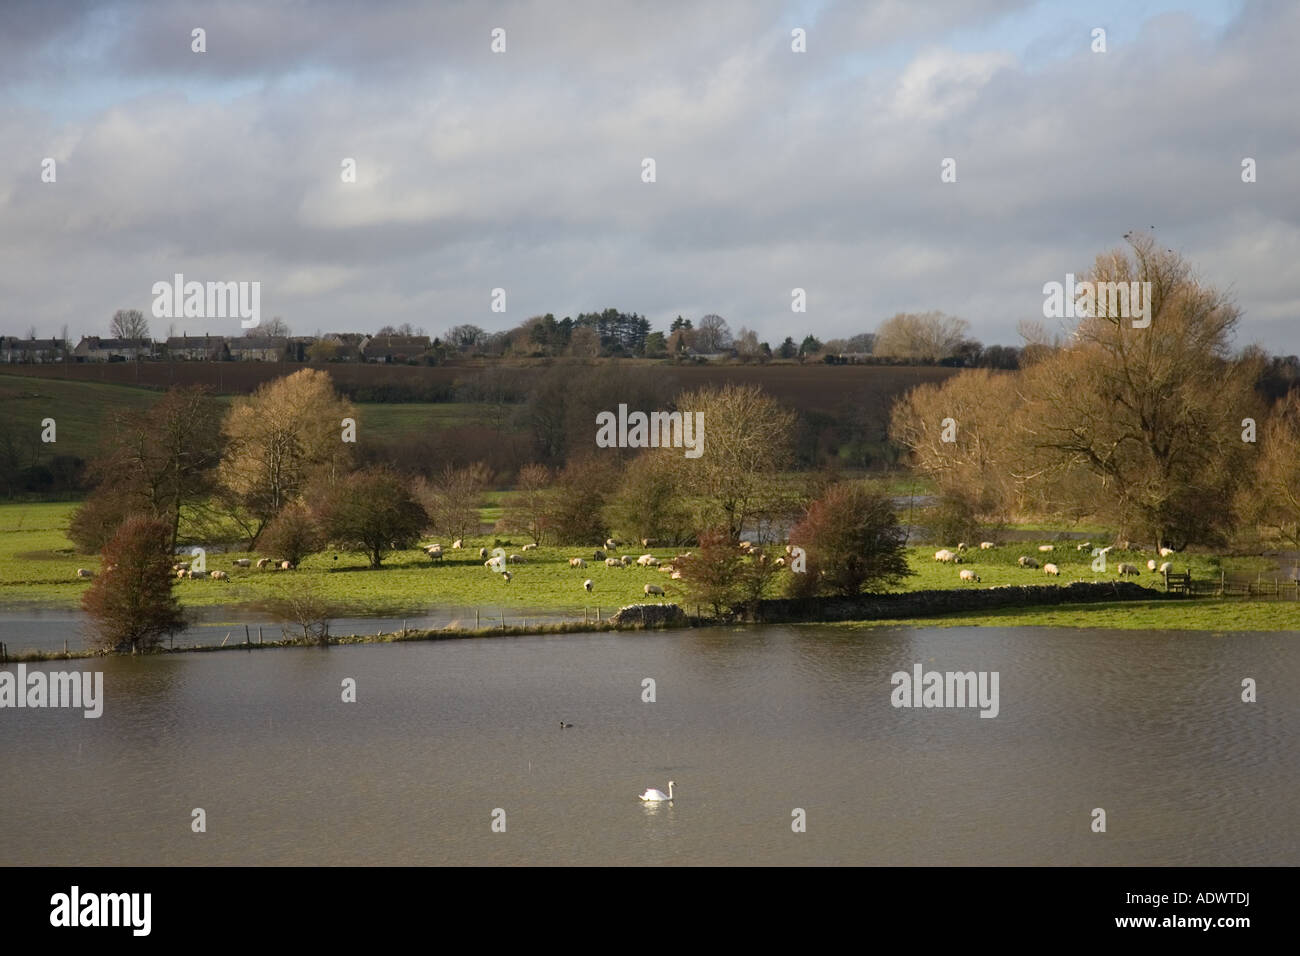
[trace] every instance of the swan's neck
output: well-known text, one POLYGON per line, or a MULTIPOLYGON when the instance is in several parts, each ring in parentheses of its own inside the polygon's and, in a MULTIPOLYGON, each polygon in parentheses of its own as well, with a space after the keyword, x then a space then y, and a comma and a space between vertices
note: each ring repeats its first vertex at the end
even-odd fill
POLYGON ((668 794, 669 800, 673 800, 673 785, 670 781, 668 794))

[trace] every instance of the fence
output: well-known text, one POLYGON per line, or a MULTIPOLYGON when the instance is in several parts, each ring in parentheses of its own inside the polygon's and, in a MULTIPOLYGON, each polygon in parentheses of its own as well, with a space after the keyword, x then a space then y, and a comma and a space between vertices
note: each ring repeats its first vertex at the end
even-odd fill
POLYGON ((1193 581, 1190 571, 1180 573, 1164 572, 1166 592, 1183 594, 1190 597, 1205 596, 1255 598, 1269 598, 1281 600, 1300 600, 1300 580, 1275 577, 1265 580, 1261 574, 1254 579, 1229 578, 1222 570, 1217 579, 1212 577, 1193 581))

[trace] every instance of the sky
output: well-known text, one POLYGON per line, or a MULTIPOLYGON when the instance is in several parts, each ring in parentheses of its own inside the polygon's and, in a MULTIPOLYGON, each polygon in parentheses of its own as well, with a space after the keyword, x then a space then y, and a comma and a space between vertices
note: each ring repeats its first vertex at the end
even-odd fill
MULTIPOLYGON (((1300 5, 1293 2, 1105 2, 778 0, 503 2, 75 2, 8 0, 0 7, 0 335, 106 334, 116 308, 152 309, 155 281, 260 281, 262 316, 281 315, 296 335, 410 323, 434 335, 466 322, 497 332, 546 311, 559 317, 611 307, 643 314, 661 331, 675 318, 715 313, 773 343, 812 332, 826 340, 871 331, 896 312, 939 310, 962 317, 985 344, 1019 345, 1018 323, 1043 318, 1043 284, 1083 272, 1136 228, 1183 255, 1203 281, 1227 291, 1242 313, 1236 343, 1300 353, 1300 56, 1300 5), (793 289, 805 289, 807 313, 791 312, 793 289), (1243 159, 1254 159, 1256 182, 1242 182, 1243 159), (956 182, 941 181, 942 162, 955 160, 956 182), (356 182, 343 182, 343 160, 356 160, 356 182), (193 29, 205 30, 206 52, 193 52, 193 29), (793 30, 804 30, 807 52, 792 51, 793 30), (492 52, 493 29, 504 29, 505 52, 492 52), (505 289, 505 312, 491 311, 496 288, 505 289), (655 181, 643 182, 644 159, 655 160, 655 181), (1094 29, 1105 29, 1105 52, 1095 52, 1094 29)), ((242 335, 238 318, 151 319, 153 333, 242 335)))

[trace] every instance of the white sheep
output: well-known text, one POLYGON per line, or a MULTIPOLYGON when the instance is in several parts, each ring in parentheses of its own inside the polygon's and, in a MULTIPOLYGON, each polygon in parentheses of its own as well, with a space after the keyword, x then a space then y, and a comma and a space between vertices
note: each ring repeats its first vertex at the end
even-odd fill
POLYGON ((250 559, 244 558, 242 559, 237 559, 233 561, 233 565, 237 567, 244 568, 248 568, 251 563, 250 559))
POLYGON ((619 544, 616 540, 612 538, 608 538, 605 542, 605 548, 611 551, 616 550, 619 544))
POLYGON ((591 592, 593 588, 593 579, 586 579, 583 584, 585 591, 591 592))
POLYGON ((451 546, 453 550, 458 550, 463 548, 463 539, 458 538, 453 541, 451 546))
POLYGON ((650 554, 644 554, 637 558, 636 562, 639 566, 648 567, 658 563, 656 558, 650 554))
POLYGON ((626 567, 630 567, 634 562, 630 555, 623 555, 619 561, 622 566, 626 567))
POLYGON ((662 586, 654 584, 644 584, 644 595, 648 596, 653 595, 664 595, 665 593, 662 586))
POLYGON ((426 548, 426 553, 431 560, 442 560, 443 556, 443 551, 440 545, 436 544, 426 548))
POLYGON ((951 563, 955 555, 953 552, 947 549, 941 549, 935 553, 934 558, 935 561, 940 562, 951 563))
POLYGON ((1020 567, 1032 569, 1037 569, 1039 566, 1038 562, 1034 559, 1027 556, 1020 556, 1017 561, 1017 562, 1020 567))
POLYGON ((1149 559, 1147 562, 1147 566, 1149 571, 1155 571, 1157 567, 1157 562, 1153 559, 1149 559))
POLYGON ((272 565, 272 560, 266 557, 257 559, 256 566, 259 569, 263 569, 271 565, 272 565))
POLYGON ((607 556, 605 552, 598 549, 593 552, 593 560, 601 561, 605 560, 607 556))
POLYGON ((195 579, 202 579, 208 577, 208 572, 192 570, 186 575, 189 577, 195 579))
POLYGON ((503 570, 501 573, 502 578, 508 583, 512 578, 512 574, 507 570, 503 570))
POLYGON ((682 580, 682 572, 679 570, 675 570, 671 572, 670 578, 674 580, 682 580))
POLYGON ((210 577, 212 580, 225 581, 230 581, 229 575, 227 572, 220 570, 215 570, 210 573, 210 577))
POLYGON ((184 579, 188 577, 190 573, 188 569, 183 568, 176 570, 176 577, 179 579, 184 579))
POLYGON ((656 539, 648 538, 642 538, 641 541, 643 547, 657 546, 658 543, 656 539))
POLYGON ((615 557, 610 557, 605 560, 605 565, 608 567, 624 567, 624 562, 615 557))
POLYGON ((94 573, 92 570, 84 568, 79 568, 76 572, 76 577, 83 579, 90 579, 94 577, 94 573))
POLYGON ((990 550, 995 548, 994 542, 988 541, 982 541, 979 546, 981 550, 990 550))
POLYGON ((283 560, 280 564, 280 570, 291 570, 295 567, 292 562, 288 560, 283 560))
POLYGON ((524 560, 520 554, 512 554, 507 557, 507 562, 511 564, 518 564, 523 563, 524 560))
POLYGON ((479 550, 479 556, 481 559, 487 557, 489 553, 487 547, 481 547, 479 550))
POLYGON ((1055 563, 1046 563, 1043 567, 1044 574, 1055 576, 1060 576, 1060 569, 1055 563))
POLYGON ((1042 545, 1038 546, 1038 551, 1043 553, 1050 552, 1054 551, 1054 545, 1049 544, 1047 545, 1042 545))
POLYGON ((959 542, 956 548, 957 552, 961 553, 967 551, 967 544, 963 542, 959 542))
POLYGON ((538 548, 538 545, 535 543, 528 543, 530 544, 525 544, 521 550, 526 552, 527 551, 533 550, 538 548))
POLYGON ((1121 576, 1129 575, 1136 576, 1140 575, 1140 571, 1137 566, 1127 563, 1120 563, 1117 569, 1117 573, 1121 576))
POLYGON ((1161 547, 1159 550, 1159 556, 1163 558, 1164 557, 1168 557, 1176 553, 1175 550, 1167 547, 1161 547))
POLYGON ((965 569, 959 571, 959 578, 963 581, 972 581, 976 583, 980 583, 981 579, 973 570, 965 569))
POLYGON ((569 566, 572 568, 586 568, 586 561, 580 557, 569 558, 569 566))
POLYGON ((1165 574, 1172 572, 1172 562, 1162 562, 1158 568, 1158 573, 1165 574))

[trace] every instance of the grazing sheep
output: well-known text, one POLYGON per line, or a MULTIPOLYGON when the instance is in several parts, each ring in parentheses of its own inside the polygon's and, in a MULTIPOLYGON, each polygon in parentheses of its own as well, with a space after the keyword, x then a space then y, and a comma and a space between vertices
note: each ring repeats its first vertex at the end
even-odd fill
POLYGON ((1039 567, 1038 562, 1034 559, 1027 556, 1020 556, 1017 561, 1018 565, 1023 568, 1036 569, 1039 567))
POLYGON ((959 542, 956 548, 957 552, 961 553, 967 551, 967 544, 963 542, 959 542))
POLYGON ((619 542, 612 538, 608 538, 605 542, 605 548, 610 551, 614 550, 619 546, 619 542))
POLYGON ((947 549, 941 549, 935 553, 934 558, 935 561, 940 562, 951 563, 955 556, 953 552, 947 549))
POLYGON ((634 562, 630 555, 623 555, 619 560, 621 565, 625 567, 630 567, 634 562))
POLYGON ((94 577, 94 573, 92 570, 84 568, 79 568, 76 572, 76 578, 89 579, 94 577))
POLYGON ((1176 553, 1175 550, 1167 547, 1161 547, 1159 550, 1159 556, 1163 558, 1168 557, 1176 553))
POLYGON ((188 577, 190 573, 188 569, 183 568, 176 571, 176 577, 179 579, 184 579, 188 577))
POLYGON ((210 573, 211 580, 226 581, 230 580, 229 574, 227 572, 219 570, 215 570, 210 573))
POLYGON ((586 568, 586 561, 580 557, 569 558, 569 566, 572 568, 586 568))
POLYGON ((650 554, 644 554, 636 559, 637 564, 644 567, 651 567, 656 566, 660 563, 657 558, 650 554))
POLYGON ((645 584, 643 590, 645 596, 656 595, 664 595, 665 593, 662 586, 653 584, 645 584))
POLYGON ((607 554, 603 551, 598 549, 593 552, 593 560, 599 561, 603 561, 607 558, 607 554))
POLYGON ((1162 574, 1166 574, 1172 571, 1172 562, 1163 562, 1158 567, 1157 571, 1162 574))
POLYGON ((271 559, 267 558, 259 558, 255 565, 259 569, 263 569, 271 565, 272 563, 271 559))
POLYGON ((753 547, 753 542, 746 540, 741 540, 738 545, 740 549, 746 551, 750 551, 753 547))
POLYGON ((583 584, 585 591, 591 592, 593 588, 593 579, 586 579, 583 584))
POLYGON ((1054 551, 1054 545, 1047 544, 1049 545, 1042 545, 1038 546, 1038 551, 1043 553, 1048 552, 1054 551))
POLYGON ((682 572, 679 570, 675 570, 671 573, 670 578, 674 580, 682 580, 682 572))
POLYGON ((237 559, 233 561, 233 565, 237 567, 244 568, 248 568, 251 563, 250 559, 237 559))
POLYGON ((1135 565, 1127 563, 1120 563, 1117 569, 1117 573, 1121 576, 1129 575, 1136 576, 1140 575, 1140 570, 1135 565))
POLYGON ((786 564, 786 558, 783 556, 777 558, 773 564, 777 567, 784 567, 786 564))
POLYGON ((512 554, 507 557, 507 562, 511 564, 519 564, 525 562, 521 555, 517 554, 512 554))
POLYGON ((458 538, 454 540, 451 546, 453 550, 458 550, 463 548, 463 539, 458 538))
POLYGON ((610 557, 605 560, 605 565, 608 567, 624 567, 624 562, 615 557, 610 557))
POLYGON ((479 558, 486 558, 488 555, 488 549, 485 547, 481 547, 479 550, 479 558))
POLYGON ((530 543, 524 545, 521 550, 526 552, 527 551, 538 549, 538 545, 535 543, 530 543))
POLYGON ((658 545, 657 539, 647 538, 643 538, 641 541, 643 547, 649 547, 658 545))
POLYGON ((1147 563, 1148 570, 1154 572, 1157 567, 1157 562, 1153 559, 1149 559, 1147 563))
POLYGON ((980 583, 981 579, 974 571, 968 569, 959 570, 959 578, 963 581, 972 581, 976 583, 980 583))
POLYGON ((1043 567, 1044 574, 1055 576, 1060 576, 1060 569, 1055 563, 1046 563, 1043 567))
POLYGON ((982 541, 979 546, 981 550, 990 550, 995 548, 995 543, 990 541, 982 541))
POLYGON ((194 579, 202 579, 208 577, 208 572, 191 570, 187 574, 188 577, 194 579))
POLYGON ((501 573, 502 578, 508 583, 512 578, 512 574, 507 570, 503 570, 501 573))
POLYGON ((784 547, 785 555, 793 555, 793 546, 787 543, 784 547))
POLYGON ((294 565, 292 561, 287 560, 283 560, 280 564, 280 570, 294 570, 294 565))
POLYGON ((443 556, 443 550, 441 545, 436 544, 426 548, 426 553, 430 558, 432 560, 442 560, 443 556))

